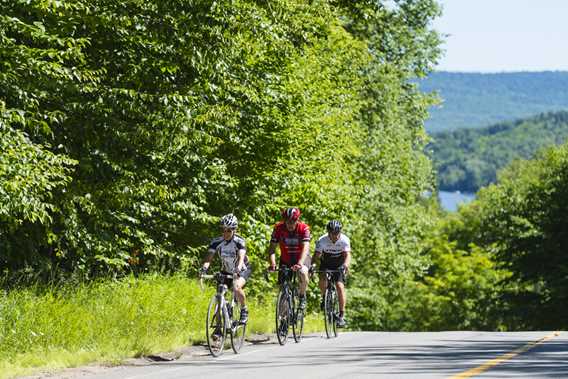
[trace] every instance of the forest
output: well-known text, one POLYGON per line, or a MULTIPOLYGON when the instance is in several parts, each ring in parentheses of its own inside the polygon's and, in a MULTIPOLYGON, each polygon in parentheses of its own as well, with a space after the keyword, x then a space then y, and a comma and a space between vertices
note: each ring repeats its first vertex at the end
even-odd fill
POLYGON ((434 166, 437 172, 438 186, 439 190, 476 192, 480 188, 495 182, 497 177, 497 172, 516 159, 528 159, 534 157, 538 151, 546 147, 562 144, 568 140, 568 111, 556 111, 542 114, 528 118, 505 122, 482 128, 467 128, 433 134, 433 140, 428 148, 431 153, 434 166))
POLYGON ((437 94, 440 99, 440 103, 429 110, 431 115, 426 121, 426 127, 429 132, 434 133, 449 131, 464 128, 473 128, 486 127, 494 124, 531 117, 537 114, 568 109, 568 103, 566 99, 568 95, 568 72, 556 71, 528 72, 479 73, 469 72, 451 72, 437 71, 418 81, 422 90, 427 93, 437 94))

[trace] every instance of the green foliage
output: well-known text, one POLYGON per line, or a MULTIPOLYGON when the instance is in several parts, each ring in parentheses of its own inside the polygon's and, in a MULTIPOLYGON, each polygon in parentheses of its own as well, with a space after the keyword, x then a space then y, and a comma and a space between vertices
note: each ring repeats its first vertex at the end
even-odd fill
POLYGON ((568 85, 568 72, 527 72, 486 74, 478 73, 463 73, 435 72, 420 82, 421 88, 428 93, 436 92, 442 98, 442 105, 431 108, 431 117, 426 123, 427 130, 433 133, 455 129, 484 127, 497 123, 517 119, 524 118, 545 112, 563 110, 567 108, 566 99, 566 89, 568 85))
MULTIPOLYGON (((14 194, 6 194, 5 219, 0 226, 0 248, 11 253, 3 256, 0 267, 10 274, 40 278, 117 276, 133 273, 194 270, 209 239, 215 234, 217 218, 228 211, 237 214, 256 270, 263 266, 270 227, 277 219, 280 206, 300 205, 316 236, 330 218, 341 218, 353 241, 355 264, 352 285, 356 295, 353 307, 361 315, 374 311, 379 297, 369 298, 369 288, 378 288, 388 305, 428 262, 420 255, 422 235, 431 223, 420 196, 432 187, 431 164, 423 152, 427 139, 422 123, 434 99, 421 93, 414 80, 430 72, 439 54, 439 37, 429 26, 440 10, 434 0, 364 1, 195 1, 81 0, 73 2, 3 0, 0 22, 1 53, 0 98, 3 105, 3 146, 20 146, 25 141, 34 151, 36 162, 25 160, 11 177, 34 177, 35 205, 28 212, 14 194)), ((368 321, 354 313, 362 328, 381 328, 389 314, 376 314, 368 321)), ((267 286, 253 280, 250 292, 259 293, 267 286)))
POLYGON ((568 137, 568 112, 545 113, 531 118, 498 124, 489 127, 476 129, 462 129, 450 132, 441 133, 433 135, 434 141, 430 147, 438 176, 439 188, 443 190, 457 190, 475 192, 480 188, 496 181, 497 171, 503 168, 515 159, 530 159, 541 148, 564 143, 568 137))
POLYGON ((503 328, 501 296, 503 292, 502 282, 511 276, 508 271, 499 268, 491 253, 472 243, 462 250, 458 245, 458 241, 451 240, 451 236, 461 227, 460 220, 449 217, 436 226, 428 241, 426 252, 432 262, 425 276, 419 279, 413 287, 408 288, 407 296, 414 301, 399 301, 400 307, 399 316, 406 330, 494 330, 503 328))
MULTIPOLYGON (((32 373, 46 367, 54 369, 95 361, 115 362, 128 357, 168 351, 189 343, 202 343, 204 338, 204 326, 208 303, 215 290, 210 286, 202 291, 196 281, 179 276, 170 277, 153 275, 147 275, 139 278, 128 277, 118 281, 103 281, 54 287, 40 285, 29 288, 16 288, 0 295, 0 379, 32 373)), ((249 296, 250 318, 248 333, 270 333, 273 327, 274 311, 273 302, 262 303, 249 296)), ((321 320, 310 315, 307 319, 305 329, 308 333, 321 327, 321 320)))
POLYGON ((546 150, 530 161, 516 161, 499 175, 497 184, 480 190, 476 201, 460 210, 463 226, 455 232, 453 238, 463 245, 472 242, 493 254, 501 266, 512 272, 511 278, 506 282, 503 311, 508 329, 561 329, 566 327, 567 316, 565 304, 568 283, 565 276, 568 271, 566 252, 568 226, 566 221, 568 188, 568 144, 546 150))

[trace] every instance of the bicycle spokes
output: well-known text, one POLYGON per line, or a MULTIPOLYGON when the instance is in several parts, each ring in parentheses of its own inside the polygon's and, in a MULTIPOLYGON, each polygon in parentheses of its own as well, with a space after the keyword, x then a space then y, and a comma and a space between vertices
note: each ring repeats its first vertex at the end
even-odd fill
POLYGON ((210 302, 207 315, 206 324, 206 333, 208 348, 213 356, 218 356, 222 354, 226 338, 227 329, 226 328, 226 313, 223 307, 222 301, 217 296, 213 296, 210 302))
POLYGON ((337 337, 337 330, 336 321, 338 317, 338 309, 337 294, 333 288, 327 288, 325 294, 324 313, 324 317, 326 333, 327 338, 337 337))
POLYGON ((235 304, 232 308, 231 327, 231 345, 234 352, 238 353, 244 344, 246 333, 246 323, 241 324, 240 319, 241 308, 239 304, 235 304))
POLYGON ((291 319, 291 311, 289 295, 286 291, 280 291, 280 292, 277 298, 276 309, 276 333, 279 344, 283 345, 287 342, 287 338, 291 319))

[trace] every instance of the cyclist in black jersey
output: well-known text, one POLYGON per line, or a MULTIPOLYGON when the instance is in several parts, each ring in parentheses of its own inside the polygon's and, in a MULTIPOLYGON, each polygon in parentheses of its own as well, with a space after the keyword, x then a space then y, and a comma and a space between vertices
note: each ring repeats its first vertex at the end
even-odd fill
POLYGON ((225 274, 230 274, 237 273, 238 277, 234 283, 226 283, 229 285, 234 285, 237 300, 241 306, 240 322, 244 324, 248 319, 248 309, 246 306, 246 297, 243 289, 247 281, 251 274, 251 268, 246 253, 245 240, 240 236, 236 234, 238 223, 237 217, 232 214, 227 214, 221 218, 220 225, 223 235, 219 237, 214 238, 209 246, 208 251, 201 269, 201 273, 206 273, 215 255, 218 254, 221 261, 221 272, 225 274))

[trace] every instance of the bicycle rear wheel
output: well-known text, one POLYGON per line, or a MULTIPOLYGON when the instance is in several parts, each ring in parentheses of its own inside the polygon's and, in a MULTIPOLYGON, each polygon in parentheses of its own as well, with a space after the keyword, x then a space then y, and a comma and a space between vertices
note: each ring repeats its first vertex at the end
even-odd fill
POLYGON ((293 320, 292 325, 293 336, 296 343, 301 342, 304 322, 304 312, 299 305, 299 301, 295 301, 298 297, 295 290, 292 297, 292 309, 296 311, 292 315, 293 320))
POLYGON ((216 294, 212 298, 209 304, 206 321, 206 335, 208 347, 211 353, 215 357, 220 356, 223 352, 227 334, 225 318, 226 313, 223 308, 221 300, 216 294))
POLYGON ((277 297, 276 306, 276 333, 279 344, 282 345, 286 344, 288 336, 290 323, 290 301, 288 291, 281 289, 277 297))
POLYGON ((328 288, 325 293, 324 315, 325 325, 326 334, 327 338, 332 338, 337 337, 336 315, 338 315, 338 304, 336 291, 332 289, 328 288), (337 308, 337 313, 335 312, 337 308))
POLYGON ((247 324, 240 324, 240 318, 241 306, 236 302, 233 307, 232 313, 231 328, 231 345, 234 352, 238 354, 244 343, 246 332, 246 328, 247 324))

